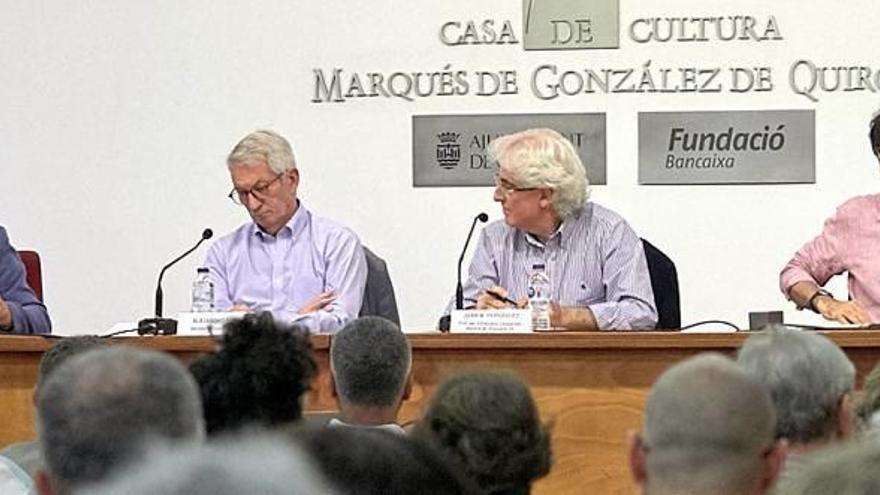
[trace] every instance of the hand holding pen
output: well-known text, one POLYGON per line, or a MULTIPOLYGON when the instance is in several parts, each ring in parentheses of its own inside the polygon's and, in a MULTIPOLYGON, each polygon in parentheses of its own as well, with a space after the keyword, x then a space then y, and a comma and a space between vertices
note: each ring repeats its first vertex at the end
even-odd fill
POLYGON ((509 298, 507 290, 501 287, 496 286, 483 291, 478 297, 476 301, 476 309, 495 309, 518 308, 523 308, 527 306, 528 301, 525 297, 519 301, 515 301, 509 298))

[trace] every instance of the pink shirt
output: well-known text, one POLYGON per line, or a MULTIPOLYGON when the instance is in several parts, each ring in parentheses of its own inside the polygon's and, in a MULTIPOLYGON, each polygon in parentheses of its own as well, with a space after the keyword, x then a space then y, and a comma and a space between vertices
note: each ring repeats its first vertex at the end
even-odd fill
MULTIPOLYGON (((880 322, 880 194, 854 197, 839 206, 834 216, 827 219, 820 235, 804 245, 785 266, 780 275, 780 286, 785 296, 793 285, 802 281, 811 281, 822 287, 834 275, 848 272, 848 286, 850 299, 855 300, 867 310, 873 322, 880 322)), ((841 300, 842 295, 835 295, 841 300)))

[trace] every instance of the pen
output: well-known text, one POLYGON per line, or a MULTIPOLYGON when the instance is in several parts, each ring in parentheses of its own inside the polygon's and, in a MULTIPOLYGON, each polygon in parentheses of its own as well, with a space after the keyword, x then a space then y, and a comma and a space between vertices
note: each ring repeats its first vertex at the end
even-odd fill
POLYGON ((517 302, 510 299, 490 290, 486 290, 485 292, 495 299, 499 301, 506 302, 514 306, 514 307, 518 307, 519 306, 517 302))

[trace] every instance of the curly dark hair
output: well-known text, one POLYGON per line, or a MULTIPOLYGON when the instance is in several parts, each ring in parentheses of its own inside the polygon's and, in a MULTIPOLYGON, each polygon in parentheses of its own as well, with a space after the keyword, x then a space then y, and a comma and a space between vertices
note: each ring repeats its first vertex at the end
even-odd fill
POLYGON ((552 463, 549 428, 541 423, 536 407, 528 388, 517 374, 510 371, 493 371, 489 372, 468 372, 451 378, 440 385, 429 404, 424 416, 415 427, 412 435, 430 440, 442 450, 487 493, 497 495, 529 494, 532 481, 548 474, 552 463))
POLYGON ((308 332, 297 327, 289 327, 275 321, 269 312, 250 314, 239 320, 232 320, 225 325, 221 348, 215 353, 204 357, 191 365, 190 369, 200 387, 208 435, 237 430, 248 425, 272 427, 299 420, 302 415, 301 396, 310 390, 310 385, 317 369, 308 332))

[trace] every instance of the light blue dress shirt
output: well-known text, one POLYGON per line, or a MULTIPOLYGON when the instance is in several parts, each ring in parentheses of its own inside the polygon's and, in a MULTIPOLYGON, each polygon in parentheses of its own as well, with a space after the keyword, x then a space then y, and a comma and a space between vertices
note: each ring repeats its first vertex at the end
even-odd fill
POLYGON ((303 325, 318 333, 333 333, 358 316, 361 307, 367 274, 367 267, 363 249, 358 238, 350 229, 330 220, 311 214, 300 201, 295 213, 288 223, 274 236, 265 233, 253 222, 247 223, 215 242, 208 252, 205 264, 214 282, 214 304, 217 311, 227 311, 237 304, 245 304, 252 311, 271 311, 277 320, 303 325), (336 299, 322 310, 302 315, 298 314, 301 307, 320 293, 333 289, 336 299))

